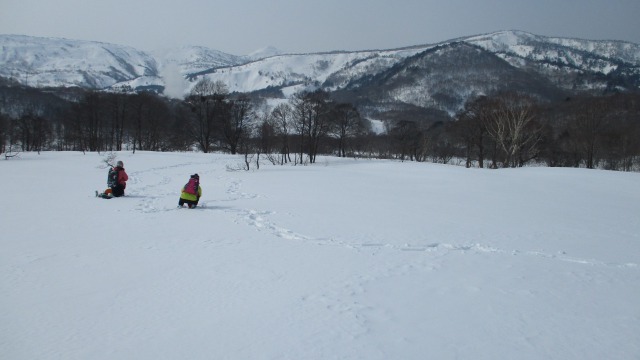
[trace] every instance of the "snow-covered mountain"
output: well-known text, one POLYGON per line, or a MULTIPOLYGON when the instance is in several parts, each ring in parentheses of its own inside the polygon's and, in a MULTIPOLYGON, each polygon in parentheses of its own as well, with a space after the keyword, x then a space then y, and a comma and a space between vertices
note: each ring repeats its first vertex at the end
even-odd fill
POLYGON ((162 89, 165 85, 164 73, 167 69, 176 70, 182 77, 217 67, 225 67, 248 62, 251 58, 244 56, 237 56, 198 46, 186 46, 181 48, 160 50, 148 53, 129 47, 107 43, 56 38, 46 38, 17 35, 0 35, 0 76, 13 79, 25 85, 37 87, 65 87, 74 86, 93 89, 126 88, 136 89, 154 87, 162 89))
POLYGON ((544 37, 518 31, 504 31, 485 35, 458 39, 438 44, 402 61, 387 70, 351 81, 340 93, 345 100, 359 104, 360 108, 373 113, 400 113, 417 108, 428 110, 423 112, 424 116, 434 117, 433 111, 447 117, 460 110, 470 97, 502 91, 515 90, 526 92, 543 99, 556 100, 582 92, 601 94, 605 92, 635 90, 640 89, 640 45, 617 41, 595 41, 544 37))
POLYGON ((600 41, 566 38, 544 37, 520 31, 502 31, 489 34, 469 37, 461 40, 481 47, 491 52, 501 55, 508 59, 522 58, 544 62, 555 62, 562 65, 571 66, 587 71, 599 71, 606 74, 619 68, 621 62, 635 66, 640 66, 640 45, 632 43, 619 41, 600 41))
POLYGON ((226 83, 231 91, 246 92, 269 90, 272 95, 285 97, 301 89, 323 88, 374 113, 393 111, 408 106, 450 114, 459 110, 469 96, 516 88, 532 92, 541 97, 551 98, 579 91, 597 91, 638 89, 640 85, 640 45, 621 41, 599 41, 546 37, 519 31, 501 31, 489 34, 472 36, 442 42, 399 49, 301 54, 283 54, 276 49, 267 48, 246 56, 237 56, 202 47, 192 46, 146 53, 128 47, 94 42, 20 36, 0 36, 0 76, 12 78, 31 86, 78 86, 87 88, 136 90, 152 88, 178 97, 189 91, 196 81, 204 77, 226 83))
POLYGON ((184 47, 164 49, 150 52, 158 63, 159 68, 171 66, 177 66, 181 73, 185 75, 197 73, 208 70, 212 68, 225 67, 241 64, 248 62, 251 58, 247 56, 238 56, 229 54, 216 50, 200 46, 184 46, 184 47))
POLYGON ((619 41, 599 41, 564 38, 543 37, 520 31, 504 31, 486 35, 470 37, 464 40, 468 43, 476 45, 500 57, 516 68, 535 73, 553 82, 558 86, 566 90, 624 90, 640 88, 640 45, 632 43, 619 41))
POLYGON ((273 56, 241 65, 214 69, 203 75, 215 81, 219 80, 225 82, 231 91, 244 92, 258 91, 269 87, 283 89, 287 94, 304 87, 323 87, 329 90, 335 90, 345 87, 349 82, 369 74, 375 74, 388 69, 404 59, 426 49, 421 47, 413 49, 374 51, 346 52, 317 53, 313 54, 290 54, 273 56))
POLYGON ((21 83, 29 86, 42 87, 73 86, 100 89, 106 88, 119 82, 128 81, 145 77, 158 77, 157 61, 148 54, 130 47, 98 42, 34 37, 15 35, 0 35, 0 76, 17 80, 21 83))

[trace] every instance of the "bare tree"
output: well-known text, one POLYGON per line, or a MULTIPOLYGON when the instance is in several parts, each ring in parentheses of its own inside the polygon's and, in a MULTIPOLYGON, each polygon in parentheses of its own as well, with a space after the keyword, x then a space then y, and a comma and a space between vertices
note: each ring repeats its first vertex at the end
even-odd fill
POLYGON ((89 92, 82 101, 80 111, 81 123, 83 127, 82 133, 86 140, 86 148, 90 151, 100 151, 104 150, 104 130, 103 126, 104 122, 103 103, 101 96, 96 92, 89 92))
POLYGON ((490 113, 491 107, 489 99, 484 96, 468 101, 464 109, 458 116, 451 129, 463 143, 466 161, 465 162, 466 168, 471 167, 473 160, 478 160, 478 167, 483 168, 486 155, 486 144, 489 137, 487 133, 487 124, 490 118, 490 113))
POLYGON ((134 118, 131 122, 133 126, 132 132, 133 152, 137 149, 155 151, 161 150, 165 147, 162 145, 169 142, 164 133, 169 126, 170 120, 170 111, 165 100, 157 95, 149 93, 140 93, 142 94, 133 95, 131 100, 133 111, 131 111, 134 118))
POLYGON ((591 169, 596 166, 598 153, 602 144, 604 132, 607 124, 607 119, 608 103, 606 98, 600 97, 586 99, 577 102, 578 107, 574 107, 569 120, 569 132, 576 141, 580 152, 582 153, 587 168, 591 169))
POLYGON ((242 95, 235 99, 229 100, 224 110, 220 109, 216 114, 217 119, 222 131, 221 131, 223 147, 232 154, 236 154, 239 150, 242 142, 246 140, 249 134, 249 126, 254 116, 250 99, 246 95, 242 95))
POLYGON ((614 111, 612 115, 617 119, 615 131, 617 135, 613 145, 617 150, 616 152, 620 163, 619 169, 625 171, 632 171, 634 167, 634 162, 636 166, 640 160, 640 94, 626 94, 620 95, 618 101, 614 104, 617 111, 614 111))
POLYGON ((110 118, 111 127, 108 133, 107 148, 112 151, 121 151, 124 137, 125 122, 128 115, 127 113, 129 104, 130 95, 124 94, 111 94, 107 96, 105 101, 110 110, 109 114, 110 118))
POLYGON ((52 133, 50 121, 40 114, 46 113, 45 109, 40 105, 33 103, 28 103, 22 110, 24 114, 12 120, 12 126, 15 131, 15 139, 19 141, 22 151, 35 151, 39 152, 47 148, 51 138, 52 133))
POLYGON ((410 120, 400 120, 388 125, 388 132, 393 142, 395 155, 402 161, 408 160, 422 161, 423 157, 426 156, 426 148, 429 139, 426 137, 424 131, 416 121, 410 120))
POLYGON ((326 136, 330 128, 330 112, 332 108, 332 104, 327 93, 322 90, 317 90, 313 92, 304 92, 296 94, 293 99, 293 107, 294 127, 299 137, 300 145, 300 162, 305 152, 308 156, 310 163, 315 163, 319 148, 322 138, 326 136))
POLYGON ((193 88, 190 94, 185 101, 191 108, 193 113, 188 131, 192 138, 204 153, 209 153, 212 149, 214 139, 216 123, 216 117, 225 116, 226 106, 225 102, 226 96, 225 88, 221 83, 213 82, 207 78, 202 78, 193 88))
POLYGON ((280 158, 280 165, 291 162, 290 153, 290 147, 289 140, 291 129, 292 113, 293 111, 290 105, 285 103, 283 103, 276 106, 272 112, 269 121, 274 131, 275 135, 279 138, 280 158))
POLYGON ((8 118, 0 112, 0 154, 5 153, 6 151, 6 139, 8 131, 7 132, 8 124, 8 118))
POLYGON ((333 120, 332 135, 336 137, 338 141, 338 156, 342 157, 346 157, 346 149, 350 140, 365 133, 366 128, 358 111, 355 106, 349 103, 342 103, 335 106, 332 116, 333 120))
POLYGON ((486 122, 487 130, 489 134, 500 148, 503 154, 503 166, 508 167, 522 166, 524 162, 530 160, 531 156, 535 156, 542 128, 536 121, 535 104, 532 98, 522 95, 511 93, 498 96, 492 106, 489 117, 486 122), (522 157, 527 153, 527 158, 522 157))
POLYGON ((227 95, 229 91, 225 83, 219 80, 214 82, 208 78, 202 77, 194 86, 190 92, 189 96, 197 96, 206 97, 217 94, 220 95, 227 95))

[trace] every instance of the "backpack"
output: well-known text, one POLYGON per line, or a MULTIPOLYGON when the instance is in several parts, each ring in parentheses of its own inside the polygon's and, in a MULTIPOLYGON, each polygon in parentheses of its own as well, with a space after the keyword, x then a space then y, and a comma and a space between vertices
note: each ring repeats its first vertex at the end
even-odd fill
POLYGON ((196 195, 198 194, 199 180, 198 178, 192 177, 184 187, 184 191, 189 194, 196 195))
POLYGON ((119 170, 118 169, 114 167, 113 169, 112 167, 108 173, 107 183, 108 187, 114 187, 118 185, 119 170))

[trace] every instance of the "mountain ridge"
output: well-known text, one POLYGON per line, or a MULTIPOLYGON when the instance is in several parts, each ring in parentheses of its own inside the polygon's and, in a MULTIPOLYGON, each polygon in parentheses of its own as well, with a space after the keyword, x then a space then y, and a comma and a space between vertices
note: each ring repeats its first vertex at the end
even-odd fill
MULTIPOLYGON (((184 96, 197 81, 203 78, 224 82, 232 92, 248 93, 269 90, 270 96, 286 98, 298 91, 322 88, 333 93, 339 98, 355 102, 368 109, 414 107, 436 110, 451 114, 459 110, 469 97, 500 91, 519 89, 532 92, 538 97, 550 99, 582 92, 601 93, 611 91, 636 91, 640 89, 640 45, 624 41, 591 40, 541 36, 518 30, 509 30, 462 37, 433 44, 424 44, 384 50, 338 51, 301 54, 287 54, 273 48, 266 48, 252 55, 239 56, 200 46, 191 46, 147 52, 120 45, 82 40, 31 37, 23 35, 0 35, 0 76, 13 79, 25 85, 40 87, 75 87, 114 91, 154 90, 178 98, 184 96), (411 76, 398 77, 402 71, 411 76)), ((385 112, 376 110, 370 115, 377 116, 385 112)))

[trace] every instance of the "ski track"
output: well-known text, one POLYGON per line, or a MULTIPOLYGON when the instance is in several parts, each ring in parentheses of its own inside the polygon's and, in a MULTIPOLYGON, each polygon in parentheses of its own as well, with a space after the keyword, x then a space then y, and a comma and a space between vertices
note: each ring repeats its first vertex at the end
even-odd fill
MULTIPOLYGON (((258 231, 265 231, 285 240, 304 241, 311 242, 317 245, 328 245, 345 247, 357 251, 393 251, 417 253, 423 253, 442 256, 457 252, 476 254, 486 254, 535 257, 587 266, 591 266, 615 268, 637 269, 639 265, 635 263, 609 263, 594 259, 572 257, 563 252, 559 252, 555 254, 537 250, 501 249, 477 243, 467 244, 453 244, 436 242, 424 244, 413 244, 407 243, 401 246, 388 243, 356 243, 330 238, 321 238, 303 234, 281 226, 269 220, 270 215, 277 213, 273 211, 263 211, 252 209, 237 208, 229 206, 208 206, 206 202, 202 202, 198 209, 206 211, 221 211, 235 215, 234 223, 244 223, 258 231)), ((166 189, 168 184, 174 181, 171 177, 160 175, 167 169, 202 165, 195 163, 190 163, 163 167, 153 168, 133 173, 130 177, 131 183, 138 185, 137 189, 127 196, 140 199, 134 210, 144 213, 155 213, 169 211, 180 210, 176 207, 164 207, 157 204, 164 198, 177 196, 177 192, 157 191, 161 189, 166 189), (153 183, 145 184, 147 173, 153 174, 147 178, 159 179, 153 183)), ((217 176, 217 181, 227 183, 225 192, 228 198, 216 201, 232 203, 239 200, 248 200, 260 197, 260 195, 241 191, 242 187, 242 181, 236 178, 225 176, 217 176)))
MULTIPOLYGON (((174 210, 178 208, 167 208, 159 205, 160 200, 170 197, 178 197, 177 191, 163 191, 160 189, 167 189, 167 185, 173 182, 173 178, 165 175, 169 169, 174 170, 180 168, 185 168, 210 165, 212 162, 192 162, 153 168, 132 172, 129 176, 128 184, 133 184, 137 185, 136 189, 128 193, 128 197, 140 199, 134 210, 144 213, 154 213, 174 210), (155 180, 151 183, 147 183, 146 178, 155 180)), ((210 171, 204 171, 200 174, 205 175, 210 173, 210 171)), ((205 203, 202 203, 201 208, 207 207, 205 203)), ((185 177, 191 172, 187 171, 185 177)))

